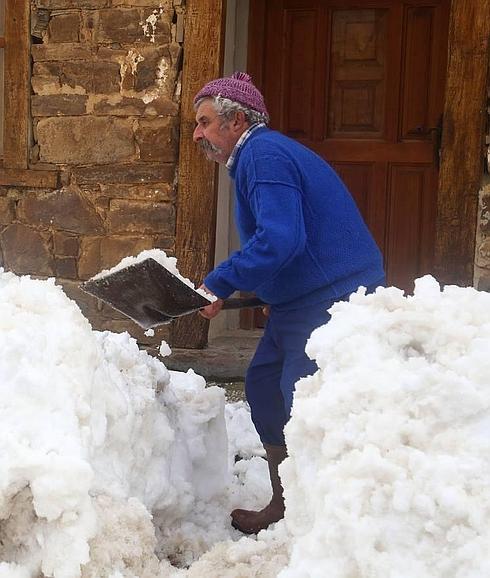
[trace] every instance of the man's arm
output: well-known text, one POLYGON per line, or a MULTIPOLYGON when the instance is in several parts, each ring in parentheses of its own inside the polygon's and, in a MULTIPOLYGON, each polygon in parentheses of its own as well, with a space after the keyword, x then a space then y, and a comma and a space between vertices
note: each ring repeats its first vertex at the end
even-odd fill
POLYGON ((259 183, 254 187, 249 200, 251 209, 256 219, 256 228, 255 233, 244 246, 215 268, 205 279, 205 285, 217 296, 225 298, 236 290, 240 290, 254 292, 258 287, 274 278, 284 266, 304 250, 306 238, 301 201, 301 194, 297 188, 280 183, 259 183))

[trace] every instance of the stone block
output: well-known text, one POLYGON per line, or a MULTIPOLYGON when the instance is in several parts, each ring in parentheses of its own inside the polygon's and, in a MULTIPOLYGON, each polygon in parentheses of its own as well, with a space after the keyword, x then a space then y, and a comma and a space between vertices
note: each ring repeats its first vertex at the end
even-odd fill
POLYGON ((40 161, 57 164, 96 164, 115 163, 133 160, 135 153, 134 137, 130 120, 113 118, 83 116, 81 117, 60 117, 41 119, 37 125, 37 138, 40 150, 39 155, 40 161))
POLYGON ((135 90, 140 92, 156 85, 159 73, 159 65, 167 50, 160 48, 152 48, 142 52, 144 60, 138 62, 134 82, 134 86, 135 90))
MULTIPOLYGON (((145 35, 142 23, 142 15, 140 10, 136 8, 114 8, 100 11, 98 24, 95 33, 95 41, 98 43, 107 43, 116 42, 122 44, 133 44, 139 42, 148 42, 148 38, 145 35)), ((168 28, 167 34, 159 33, 159 42, 162 43, 169 41, 168 28)))
POLYGON ((175 189, 173 185, 168 183, 163 183, 159 184, 138 184, 134 185, 118 184, 101 184, 100 189, 101 193, 105 198, 114 199, 138 200, 150 202, 171 202, 175 201, 175 189))
POLYGON ((77 264, 77 260, 73 258, 69 257, 61 257, 55 259, 55 269, 57 278, 72 279, 78 279, 77 264))
POLYGON ((55 231, 53 235, 53 240, 54 252, 57 257, 78 257, 80 248, 80 242, 78 237, 61 231, 55 231))
MULTIPOLYGON (((35 95, 53 95, 61 92, 62 88, 61 83, 60 76, 62 64, 59 62, 36 62, 33 67, 31 79, 31 83, 32 89, 35 95)), ((85 91, 81 89, 77 92, 82 93, 85 91)))
POLYGON ((93 101, 93 110, 96 115, 129 116, 140 116, 145 113, 146 105, 142 99, 136 98, 123 97, 119 95, 115 95, 108 98, 106 96, 93 101))
POLYGON ((0 225, 7 225, 11 224, 14 219, 15 214, 14 209, 14 202, 12 199, 4 197, 0 197, 0 225))
POLYGON ((17 274, 28 274, 44 276, 50 276, 54 274, 53 259, 49 247, 49 236, 23 224, 15 223, 5 228, 0 235, 0 244, 4 259, 5 267, 17 274))
POLYGON ((476 288, 480 291, 490 292, 490 274, 487 272, 482 272, 480 277, 477 281, 476 286, 476 288))
POLYGON ((134 8, 123 9, 119 8, 112 8, 103 10, 98 13, 98 20, 95 32, 95 41, 98 43, 107 43, 116 42, 119 44, 133 44, 138 40, 142 40, 144 35, 140 23, 140 14, 138 9, 134 8))
POLYGON ((80 234, 92 234, 104 232, 102 220, 93 207, 80 193, 74 186, 70 189, 64 189, 41 195, 30 194, 18 202, 18 218, 23 222, 47 228, 54 228, 80 234))
POLYGON ((121 80, 119 64, 110 62, 98 61, 93 64, 93 92, 96 94, 107 94, 118 93, 120 90, 120 84, 121 80))
POLYGON ((483 240, 479 245, 476 252, 476 257, 475 262, 477 266, 487 269, 490 269, 490 238, 488 238, 483 240))
POLYGON ((120 48, 118 44, 114 44, 112 45, 97 45, 97 59, 99 60, 117 62, 119 63, 127 58, 128 54, 128 48, 120 48))
POLYGON ((175 239, 172 235, 171 237, 162 235, 158 235, 154 237, 154 248, 158 248, 166 251, 167 255, 173 255, 175 248, 175 239))
POLYGON ((88 97, 84 95, 73 94, 63 94, 41 95, 38 94, 31 97, 31 108, 32 116, 36 117, 51 116, 73 116, 85 114, 88 97))
POLYGON ((480 193, 480 210, 479 233, 485 236, 490 236, 490 188, 484 188, 480 193))
POLYGON ((73 179, 80 184, 98 184, 100 183, 113 184, 162 183, 173 183, 176 168, 174 164, 152 163, 131 163, 129 164, 115 164, 103 166, 81 167, 74 167, 72 174, 73 179))
POLYGON ((49 42, 59 43, 68 42, 79 42, 80 24, 80 12, 69 12, 71 13, 57 14, 53 14, 49 21, 48 34, 49 42))
POLYGON ((94 92, 94 66, 93 62, 85 61, 78 61, 76 62, 67 62, 63 63, 60 73, 60 84, 65 85, 72 89, 79 87, 83 88, 87 92, 94 92))
POLYGON ((110 5, 111 0, 36 0, 36 4, 38 8, 43 8, 51 10, 80 9, 99 9, 104 8, 110 5))
POLYGON ((142 15, 140 24, 142 27, 146 38, 153 44, 157 46, 171 42, 171 24, 174 13, 173 7, 165 7, 161 5, 157 8, 142 8, 142 15))
POLYGON ((110 94, 120 91, 120 67, 118 63, 103 61, 92 62, 79 60, 71 62, 38 62, 34 64, 31 83, 36 94, 51 94, 65 91, 81 93, 110 94))
POLYGON ((60 43, 46 44, 33 44, 31 47, 31 52, 34 62, 55 61, 59 61, 63 62, 68 61, 86 61, 95 56, 96 51, 96 47, 75 43, 60 43))
POLYGON ((81 247, 78 270, 81 279, 88 279, 104 269, 109 269, 118 263, 126 256, 135 256, 144 250, 153 248, 153 239, 149 236, 110 236, 106 237, 87 237, 81 240, 81 247))
POLYGON ((175 210, 172 204, 166 203, 150 203, 139 201, 130 201, 117 199, 110 202, 110 210, 107 216, 109 230, 115 233, 133 233, 174 235, 175 231, 175 210))
POLYGON ((140 153, 140 160, 147 161, 173 162, 177 159, 178 139, 178 126, 175 117, 159 118, 140 120, 138 124, 138 128, 135 133, 135 137, 139 147, 140 153))
POLYGON ((144 113, 145 113, 145 116, 177 116, 179 112, 179 104, 173 101, 170 98, 163 96, 154 99, 147 103, 144 113))
POLYGON ((173 4, 172 0, 160 0, 157 2, 154 0, 112 0, 112 7, 150 7, 154 9, 157 6, 161 7, 166 12, 167 12, 173 9, 173 4))
POLYGON ((60 77, 63 64, 63 62, 59 61, 43 61, 39 62, 35 62, 33 66, 32 72, 33 76, 51 77, 56 77, 57 80, 60 77))

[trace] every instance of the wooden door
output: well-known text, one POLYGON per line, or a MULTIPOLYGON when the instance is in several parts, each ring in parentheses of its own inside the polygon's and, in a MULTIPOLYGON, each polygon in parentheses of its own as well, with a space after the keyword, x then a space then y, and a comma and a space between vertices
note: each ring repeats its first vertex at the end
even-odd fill
POLYGON ((303 143, 326 159, 338 172, 352 193, 384 256, 388 283, 412 292, 414 278, 432 272, 437 201, 439 130, 442 117, 447 52, 450 0, 266 0, 251 0, 249 26, 248 69, 264 94, 271 117, 271 126, 303 143))

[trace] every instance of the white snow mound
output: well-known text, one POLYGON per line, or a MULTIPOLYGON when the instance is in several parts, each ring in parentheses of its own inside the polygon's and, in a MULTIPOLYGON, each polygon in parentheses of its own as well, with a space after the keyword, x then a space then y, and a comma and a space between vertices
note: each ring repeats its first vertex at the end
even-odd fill
POLYGON ((319 372, 298 382, 292 417, 285 431, 291 457, 283 464, 282 473, 286 489, 286 522, 293 539, 290 565, 279 574, 280 578, 328 577, 333 578, 482 578, 490 576, 490 483, 490 294, 448 285, 442 292, 433 277, 418 279, 413 297, 406 297, 396 288, 381 289, 366 297, 361 291, 332 308, 332 322, 316 330, 307 344, 307 353, 319 363, 319 372))
MULTIPOLYGON (((26 578, 41 575, 60 578, 116 576, 141 577, 151 568, 153 577, 157 568, 155 531, 150 512, 158 515, 158 529, 161 536, 171 536, 177 526, 184 541, 188 536, 182 523, 195 507, 205 511, 209 502, 220 497, 228 481, 228 461, 224 414, 224 394, 218 387, 206 388, 204 380, 192 372, 172 376, 161 362, 142 351, 128 334, 95 333, 74 303, 52 281, 38 281, 0 271, 0 576, 26 578), (213 462, 207 458, 212 448, 213 462)), ((214 542, 202 531, 188 556, 198 556, 214 542)), ((162 549, 177 562, 181 553, 171 551, 171 541, 162 549)))

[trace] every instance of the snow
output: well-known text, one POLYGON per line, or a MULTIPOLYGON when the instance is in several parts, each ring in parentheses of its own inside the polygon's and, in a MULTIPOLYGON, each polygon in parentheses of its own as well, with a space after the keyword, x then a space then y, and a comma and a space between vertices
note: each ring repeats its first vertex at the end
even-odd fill
MULTIPOLYGON (((263 507, 270 495, 266 463, 245 402, 226 403, 222 388, 206 386, 204 379, 192 372, 169 372, 162 361, 141 350, 127 333, 94 332, 78 308, 52 280, 42 281, 0 272, 0 578, 36 578, 41 575, 63 578, 249 578, 381 578, 482 578, 489 575, 490 441, 490 295, 470 288, 447 287, 442 290, 430 276, 417 281, 414 296, 407 297, 395 288, 381 289, 372 295, 357 294, 333 307, 331 323, 315 331, 307 345, 307 353, 318 361, 319 372, 298 381, 292 418, 285 430, 290 456, 281 466, 286 498, 286 519, 255 537, 244 537, 230 527, 229 512, 236 507, 263 507)), ((168 344, 162 342, 162 355, 168 354, 168 344)))
MULTIPOLYGON (((38 572, 58 578, 85 576, 171 576, 172 566, 155 558, 154 549, 177 564, 189 564, 215 543, 238 535, 229 525, 229 512, 241 499, 244 492, 238 480, 233 484, 227 446, 223 390, 217 387, 206 388, 204 378, 192 373, 169 372, 159 360, 138 349, 136 342, 126 333, 94 332, 74 302, 69 300, 53 280, 39 281, 2 272, 0 276, 0 531, 0 576, 38 576, 38 572)), ((263 473, 248 502, 255 507, 267 492, 266 462, 261 459, 263 473)))
POLYGON ((433 277, 418 279, 413 298, 392 287, 369 296, 357 294, 349 302, 334 305, 332 322, 314 332, 307 346, 307 353, 318 361, 320 371, 298 383, 292 418, 287 427, 286 439, 293 458, 282 469, 286 490, 287 522, 292 538, 292 553, 288 568, 279 574, 280 578, 312 576, 342 578, 363 576, 471 578, 490 576, 490 563, 487 553, 490 536, 490 355, 490 295, 470 288, 448 287, 442 292, 433 277))
POLYGON ((171 350, 169 346, 165 340, 162 340, 159 349, 159 353, 160 357, 166 357, 170 355, 171 354, 171 350))

